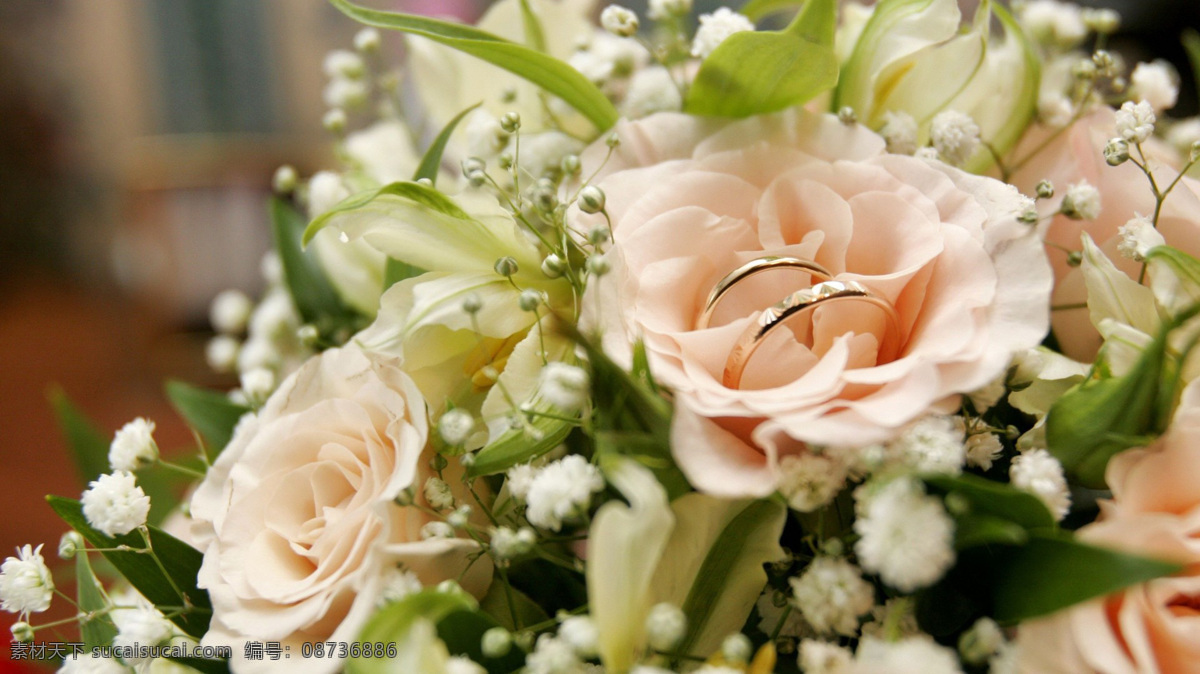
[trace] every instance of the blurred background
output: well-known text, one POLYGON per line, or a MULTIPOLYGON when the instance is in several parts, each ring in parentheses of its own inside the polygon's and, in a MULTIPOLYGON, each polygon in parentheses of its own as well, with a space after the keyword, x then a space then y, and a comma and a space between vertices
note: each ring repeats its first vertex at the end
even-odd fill
MULTIPOLYGON (((258 264, 270 241, 265 208, 273 169, 288 162, 304 177, 334 162, 322 125, 323 56, 331 49, 348 48, 358 27, 321 0, 0 0, 0 474, 6 499, 0 526, 0 558, 22 543, 45 544, 50 561, 64 528, 42 499, 48 493, 78 498, 81 488, 46 396, 60 389, 108 434, 137 415, 158 422, 157 440, 165 450, 188 447, 192 436, 167 405, 161 381, 175 377, 206 386, 229 388, 237 382, 213 374, 204 363, 208 304, 215 293, 232 286, 255 296, 262 283, 258 264)), ((1186 91, 1174 114, 1196 114, 1195 94, 1177 35, 1184 26, 1200 26, 1197 0, 1086 0, 1080 4, 1114 7, 1125 19, 1114 45, 1130 62, 1162 57, 1179 65, 1186 91)), ((373 6, 475 19, 490 3, 486 0, 374 0, 373 6)), ((61 601, 52 618, 71 614, 61 601)), ((646 2, 622 2, 642 12, 646 2)), ((718 4, 697 1, 698 11, 718 4)))

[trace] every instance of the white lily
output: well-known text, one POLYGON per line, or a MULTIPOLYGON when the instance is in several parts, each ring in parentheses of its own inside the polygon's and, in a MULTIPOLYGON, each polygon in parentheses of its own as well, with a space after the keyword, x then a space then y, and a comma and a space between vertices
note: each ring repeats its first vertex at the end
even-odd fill
MULTIPOLYGON (((961 16, 956 0, 881 0, 861 32, 845 66, 835 94, 835 109, 848 106, 857 111, 859 119, 875 130, 883 126, 885 112, 906 112, 918 122, 921 143, 928 139, 930 121, 941 111, 954 110, 971 116, 981 128, 981 138, 1003 153, 1015 142, 1033 115, 1038 90, 1039 60, 1021 31, 1003 9, 986 0, 980 4, 969 30, 959 32, 961 16), (990 21, 994 14, 1006 30, 1003 41, 989 36, 990 21)), ((992 159, 981 152, 967 165, 974 170, 985 169, 992 159)))
POLYGON ((767 581, 762 564, 780 559, 784 553, 777 543, 786 518, 786 508, 771 501, 725 500, 692 492, 668 504, 666 492, 650 471, 631 459, 619 458, 606 466, 606 478, 629 500, 629 505, 613 500, 599 509, 590 530, 587 581, 591 615, 598 629, 601 660, 609 672, 622 674, 628 671, 646 647, 645 621, 651 607, 664 601, 684 608, 691 622, 682 647, 688 654, 706 657, 718 649, 725 636, 740 629, 767 581), (722 572, 703 576, 699 573, 713 551, 735 549, 739 551, 722 572))
MULTIPOLYGON (((461 111, 483 100, 483 110, 498 118, 506 112, 520 113, 523 130, 540 130, 549 127, 547 107, 537 87, 514 75, 468 55, 419 37, 406 37, 413 83, 429 122, 429 131, 434 134, 461 111)), ((568 60, 580 40, 591 35, 596 28, 589 19, 595 4, 594 0, 528 0, 533 15, 540 19, 542 47, 545 52, 563 61, 568 60)), ((502 0, 492 6, 476 24, 479 29, 507 39, 537 48, 537 38, 526 34, 520 0, 502 0)))

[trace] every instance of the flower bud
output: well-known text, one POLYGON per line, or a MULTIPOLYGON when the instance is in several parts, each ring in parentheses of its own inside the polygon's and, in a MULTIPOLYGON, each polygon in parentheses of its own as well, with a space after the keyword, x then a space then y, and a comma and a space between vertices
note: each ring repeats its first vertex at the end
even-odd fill
POLYGON ((463 311, 469 314, 476 314, 481 310, 483 305, 482 300, 476 293, 470 293, 462 301, 462 307, 463 311))
POLYGON ((381 45, 381 37, 379 33, 376 29, 367 27, 361 30, 354 36, 353 42, 355 47, 359 52, 366 53, 372 53, 378 50, 381 45))
POLYGON ((513 639, 511 634, 507 629, 498 626, 489 629, 482 634, 481 643, 481 650, 484 656, 492 659, 504 657, 510 652, 513 644, 513 639))
POLYGON ((732 633, 722 643, 721 650, 722 656, 728 663, 743 664, 748 663, 753 652, 753 647, 748 637, 740 633, 732 633))
POLYGON ((578 201, 580 209, 585 213, 593 214, 604 210, 606 203, 606 194, 599 188, 592 185, 587 185, 580 192, 578 201))
POLYGON ((545 258, 542 263, 541 268, 542 273, 549 278, 557 278, 562 276, 566 268, 564 261, 557 255, 552 253, 545 258))
POLYGON ((602 12, 600 17, 601 25, 608 32, 619 37, 630 37, 637 33, 639 25, 639 21, 635 13, 628 9, 617 5, 609 5, 602 12))
POLYGON ((587 272, 598 277, 602 276, 608 273, 612 267, 604 255, 594 255, 589 257, 586 263, 587 272))
POLYGON ((1126 161, 1130 158, 1129 145, 1125 138, 1116 137, 1109 140, 1104 148, 1103 153, 1106 162, 1111 166, 1118 166, 1126 161))
POLYGON ((519 296, 518 304, 521 310, 528 312, 533 312, 537 310, 542 301, 542 297, 539 291, 532 289, 524 289, 519 296))
POLYGON ((646 619, 645 628, 650 646, 660 652, 669 652, 678 645, 686 633, 687 625, 686 617, 681 609, 669 603, 659 603, 652 607, 646 619))
POLYGON ((1116 32, 1120 26, 1121 19, 1119 13, 1112 9, 1084 8, 1082 11, 1082 18, 1085 26, 1090 30, 1102 35, 1108 35, 1116 32))
POLYGON ((581 169, 581 162, 579 156, 574 154, 569 154, 562 158, 560 167, 564 175, 571 176, 578 174, 581 169))
POLYGON ((339 135, 346 130, 347 118, 345 112, 339 108, 333 108, 326 113, 322 119, 322 124, 325 129, 330 132, 339 135))
POLYGON ((857 123, 857 115, 854 109, 849 106, 843 106, 838 110, 837 115, 840 122, 846 125, 851 125, 857 123))
POLYGON ((1036 195, 1038 199, 1048 199, 1054 197, 1054 188, 1052 182, 1044 179, 1038 183, 1036 187, 1036 195))
POLYGON ((277 168, 273 176, 272 183, 274 191, 278 194, 283 195, 289 194, 294 191, 298 182, 298 176, 296 171, 291 165, 283 165, 277 168))
POLYGON ((443 441, 450 445, 461 445, 468 439, 475 424, 473 417, 463 409, 452 409, 443 414, 438 422, 438 432, 443 441))
POLYGON ((494 268, 496 273, 507 278, 516 274, 519 270, 519 266, 514 257, 506 256, 498 259, 495 263, 494 268))
POLYGON ((34 631, 32 627, 29 623, 23 621, 19 621, 12 624, 10 631, 14 642, 22 643, 34 641, 34 631))
POLYGON ((60 539, 58 550, 58 554, 60 558, 65 560, 72 559, 77 553, 85 548, 85 543, 83 537, 77 532, 72 530, 65 533, 60 539))
POLYGON ((611 238, 611 234, 607 226, 599 225, 589 230, 587 240, 595 247, 608 242, 611 238))
POLYGON ((500 120, 500 126, 502 130, 509 134, 514 133, 520 129, 521 121, 519 113, 513 111, 505 113, 500 120))
POLYGON ((447 517, 447 523, 454 528, 459 529, 466 527, 469 522, 469 517, 472 510, 469 505, 462 505, 447 517))

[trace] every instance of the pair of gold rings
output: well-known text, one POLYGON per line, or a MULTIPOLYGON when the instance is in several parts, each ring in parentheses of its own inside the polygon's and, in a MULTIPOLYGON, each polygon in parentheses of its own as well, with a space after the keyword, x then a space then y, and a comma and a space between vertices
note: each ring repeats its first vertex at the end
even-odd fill
POLYGON ((887 332, 879 347, 878 361, 885 363, 895 358, 898 348, 898 316, 891 302, 856 281, 835 281, 828 270, 814 261, 794 257, 764 256, 743 264, 722 278, 709 293, 704 309, 697 322, 696 329, 707 329, 718 306, 738 283, 758 274, 785 269, 805 271, 816 283, 792 292, 779 302, 763 310, 738 338, 727 359, 723 375, 723 385, 738 389, 749 361, 759 347, 781 326, 796 318, 809 315, 820 306, 853 301, 864 302, 881 310, 887 321, 887 332))

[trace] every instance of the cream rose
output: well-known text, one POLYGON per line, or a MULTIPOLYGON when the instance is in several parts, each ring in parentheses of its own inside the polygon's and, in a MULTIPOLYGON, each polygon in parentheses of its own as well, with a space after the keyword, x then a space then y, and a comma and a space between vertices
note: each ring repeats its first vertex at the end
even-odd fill
POLYGON ((1107 674, 1200 673, 1200 479, 1200 383, 1188 386, 1170 429, 1149 448, 1126 451, 1110 461, 1106 477, 1113 490, 1113 501, 1102 504, 1102 520, 1078 531, 1085 541, 1178 562, 1186 567, 1180 574, 1159 578, 1023 625, 1020 631, 1021 672, 1043 674, 1093 672, 1107 674))
MULTIPOLYGON (((1052 303, 1057 306, 1078 306, 1087 300, 1082 270, 1068 266, 1066 251, 1082 250, 1081 235, 1086 232, 1122 271, 1137 279, 1141 265, 1120 255, 1117 249, 1120 238, 1117 230, 1136 215, 1152 216, 1156 203, 1145 174, 1130 161, 1116 167, 1108 166, 1102 153, 1107 141, 1117 135, 1114 110, 1102 106, 1054 137, 1055 129, 1032 125, 1011 156, 1019 160, 1046 142, 1010 179, 1024 193, 1033 195, 1040 180, 1050 180, 1056 189, 1055 197, 1039 202, 1039 214, 1051 218, 1045 232, 1048 253, 1057 281, 1052 303), (1101 211, 1094 220, 1074 220, 1056 213, 1069 186, 1083 181, 1097 188, 1101 199, 1101 211)), ((1200 182, 1185 176, 1166 200, 1159 221, 1159 229, 1168 243, 1192 255, 1200 255, 1200 182)), ((1053 328, 1063 352, 1074 359, 1090 361, 1094 357, 1102 339, 1090 322, 1087 308, 1061 309, 1053 313, 1053 328)), ((1165 187, 1177 174, 1178 157, 1167 146, 1152 139, 1143 145, 1161 187, 1165 187)))
MULTIPOLYGON (((1016 190, 1000 182, 913 157, 883 154, 884 140, 859 125, 844 125, 831 116, 795 111, 728 124, 667 113, 617 126, 621 144, 597 183, 605 192, 613 226, 612 273, 593 283, 585 300, 585 321, 601 329, 606 350, 628 363, 631 343, 643 338, 654 375, 677 393, 672 447, 680 467, 700 490, 727 495, 761 495, 775 490, 779 456, 802 451, 807 443, 850 447, 883 441, 923 414, 956 408, 961 393, 980 388, 1003 372, 1014 352, 1037 344, 1047 331, 1051 272, 1035 232, 1015 219, 1024 203, 1016 190), (812 312, 812 348, 786 341, 753 357, 739 390, 722 385, 722 375, 730 349, 757 312, 809 283, 807 278, 778 272, 748 279, 719 311, 710 329, 694 329, 713 284, 739 265, 766 254, 817 260, 839 280, 861 282, 894 304, 900 321, 891 335, 882 314, 859 303, 832 304, 812 312), (878 348, 885 337, 900 346, 892 362, 878 362, 878 348)), ((573 213, 574 227, 584 232, 603 219, 573 213)), ((607 148, 590 148, 584 165, 597 166, 607 148)))
MULTIPOLYGON (((291 646, 291 667, 298 671, 332 672, 341 665, 336 659, 298 658, 302 642, 353 641, 376 606, 385 584, 398 566, 414 572, 426 585, 459 578, 467 590, 482 595, 492 572, 485 558, 472 565, 467 556, 478 549, 474 542, 458 538, 422 540, 418 532, 431 518, 417 509, 397 506, 393 499, 411 485, 419 495, 428 471, 426 406, 415 386, 392 359, 346 347, 328 351, 312 359, 284 382, 254 419, 242 423, 191 499, 194 532, 204 557, 198 584, 208 590, 213 604, 212 623, 203 643, 233 646, 235 672, 265 671, 274 663, 241 659, 244 641, 278 641, 291 646)), ((458 485, 457 476, 447 475, 447 483, 458 485)))

